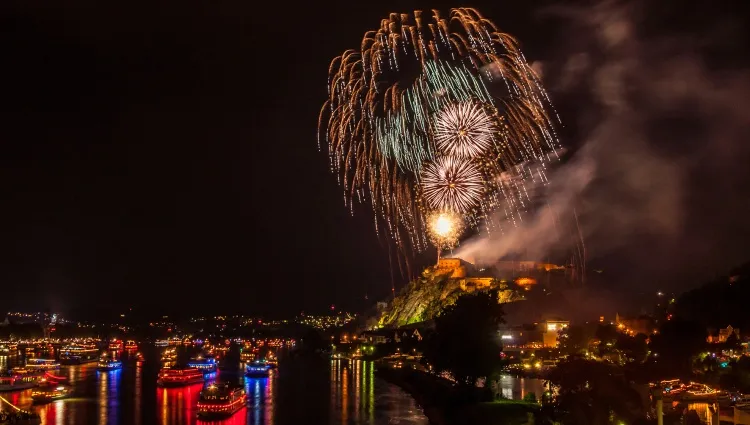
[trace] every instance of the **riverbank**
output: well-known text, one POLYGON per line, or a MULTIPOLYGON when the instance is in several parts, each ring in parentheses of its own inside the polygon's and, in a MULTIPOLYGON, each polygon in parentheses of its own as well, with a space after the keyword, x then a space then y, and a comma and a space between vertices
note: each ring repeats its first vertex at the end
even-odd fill
POLYGON ((377 375, 383 379, 402 388, 414 398, 421 407, 432 425, 524 425, 529 423, 539 410, 538 405, 521 401, 505 400, 484 402, 476 401, 479 395, 470 395, 452 385, 446 380, 418 371, 407 369, 394 369, 386 367, 379 367, 376 371, 377 375))

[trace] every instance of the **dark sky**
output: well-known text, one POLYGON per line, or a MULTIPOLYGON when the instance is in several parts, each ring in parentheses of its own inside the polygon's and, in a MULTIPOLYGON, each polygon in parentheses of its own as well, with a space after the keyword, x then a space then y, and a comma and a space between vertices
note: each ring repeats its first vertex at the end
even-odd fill
MULTIPOLYGON (((326 154, 316 151, 317 114, 325 96, 329 60, 347 48, 358 48, 363 32, 376 27, 389 12, 436 7, 447 10, 449 4, 402 2, 311 2, 299 8, 283 2, 273 9, 253 6, 253 2, 73 2, 5 2, 0 17, 2 136, 0 159, 0 309, 38 309, 77 311, 90 307, 113 311, 132 305, 147 311, 223 311, 282 314, 322 310, 332 303, 357 308, 390 293, 388 247, 376 238, 367 207, 350 217, 334 178, 328 171, 326 154)), ((486 15, 522 41, 529 59, 562 63, 560 53, 587 34, 566 31, 567 26, 524 4, 474 3, 486 15)), ((582 143, 576 91, 560 89, 561 115, 572 124, 563 132, 570 146, 582 143)), ((656 23, 667 22, 680 34, 706 27, 698 8, 678 19, 668 7, 657 14, 656 23)), ((743 50, 734 45, 730 53, 718 52, 721 59, 743 50)), ((732 16, 732 10, 719 10, 716 16, 732 16)), ((705 269, 712 272, 718 265, 713 261, 705 269)), ((397 286, 404 281, 396 270, 397 286)), ((720 249, 736 251, 734 244, 720 249)), ((741 67, 730 61, 729 69, 741 67)))

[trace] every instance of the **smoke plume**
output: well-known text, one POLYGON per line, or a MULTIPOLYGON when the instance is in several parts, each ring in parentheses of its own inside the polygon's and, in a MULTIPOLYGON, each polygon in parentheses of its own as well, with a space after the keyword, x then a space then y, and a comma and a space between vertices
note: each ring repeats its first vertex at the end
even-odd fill
POLYGON ((534 188, 540 196, 537 208, 517 227, 467 240, 455 254, 484 265, 512 255, 541 260, 562 245, 584 241, 589 266, 612 271, 612 281, 666 285, 670 281, 695 283, 750 258, 745 239, 750 229, 746 219, 750 209, 747 187, 750 182, 750 144, 745 143, 750 126, 750 72, 741 59, 746 47, 733 16, 707 17, 702 27, 682 30, 678 22, 666 29, 664 17, 657 19, 661 2, 633 2, 603 1, 591 7, 549 7, 540 18, 560 22, 563 39, 550 59, 534 65, 559 108, 563 123, 563 143, 572 147, 572 154, 552 171, 548 186, 534 188), (577 216, 580 227, 570 231, 577 216))

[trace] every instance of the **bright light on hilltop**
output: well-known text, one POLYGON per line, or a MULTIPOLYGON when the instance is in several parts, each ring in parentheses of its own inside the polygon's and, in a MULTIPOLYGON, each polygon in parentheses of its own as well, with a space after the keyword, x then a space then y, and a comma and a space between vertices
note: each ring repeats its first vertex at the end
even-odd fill
POLYGON ((455 247, 463 230, 463 221, 460 216, 452 212, 435 212, 429 215, 427 220, 428 224, 430 238, 438 250, 438 257, 441 249, 449 249, 455 247))
POLYGON ((444 237, 448 235, 453 231, 454 225, 453 220, 445 214, 440 214, 437 218, 434 224, 434 230, 437 235, 444 237))

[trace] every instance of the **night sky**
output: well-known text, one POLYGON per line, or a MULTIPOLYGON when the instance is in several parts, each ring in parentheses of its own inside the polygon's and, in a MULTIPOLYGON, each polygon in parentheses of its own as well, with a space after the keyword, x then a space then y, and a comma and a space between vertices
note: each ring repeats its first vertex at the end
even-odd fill
MULTIPOLYGON (((436 8, 446 11, 452 4, 403 2, 311 2, 298 8, 282 1, 275 9, 252 6, 252 2, 130 2, 125 5, 97 1, 42 2, 5 2, 0 17, 2 59, 0 185, 0 311, 49 308, 65 312, 117 311, 132 306, 145 312, 228 312, 282 315, 323 311, 332 304, 356 310, 390 294, 389 246, 376 237, 368 207, 360 207, 351 218, 324 155, 316 145, 318 111, 325 99, 328 62, 347 48, 357 48, 364 31, 376 28, 388 12, 436 8)), ((712 100, 704 106, 691 105, 689 113, 666 105, 656 126, 648 126, 644 143, 680 172, 677 186, 661 187, 645 175, 644 192, 679 191, 680 220, 667 237, 638 218, 602 239, 622 238, 616 247, 597 242, 598 230, 592 226, 590 259, 608 272, 610 288, 644 290, 667 283, 684 288, 750 257, 747 241, 748 171, 747 133, 750 102, 747 66, 747 25, 729 2, 697 2, 695 7, 677 9, 673 0, 653 9, 628 7, 626 20, 638 28, 641 51, 621 53, 657 63, 682 59, 701 64, 696 80, 707 84, 703 92, 693 84, 685 88, 685 103, 712 100), (650 50, 651 42, 678 43, 678 49, 650 50), (706 149, 721 139, 721 156, 706 157, 706 149), (737 111, 736 117, 720 109, 728 103, 737 111), (680 251, 687 244, 701 249, 680 251)), ((518 36, 530 61, 537 61, 563 120, 563 143, 575 151, 596 135, 602 107, 588 89, 611 56, 593 41, 595 30, 579 23, 589 18, 604 19, 617 2, 595 7, 595 2, 566 3, 564 8, 481 1, 472 3, 504 30, 518 36), (570 83, 571 57, 585 50, 591 58, 570 83)), ((581 202, 586 205, 608 186, 601 173, 581 202)), ((637 98, 643 80, 627 85, 634 106, 654 98, 637 98)), ((412 260, 417 266, 433 259, 434 251, 412 260)), ((393 272, 397 288, 406 281, 396 268, 393 272)), ((660 216, 661 207, 646 214, 660 216)))

